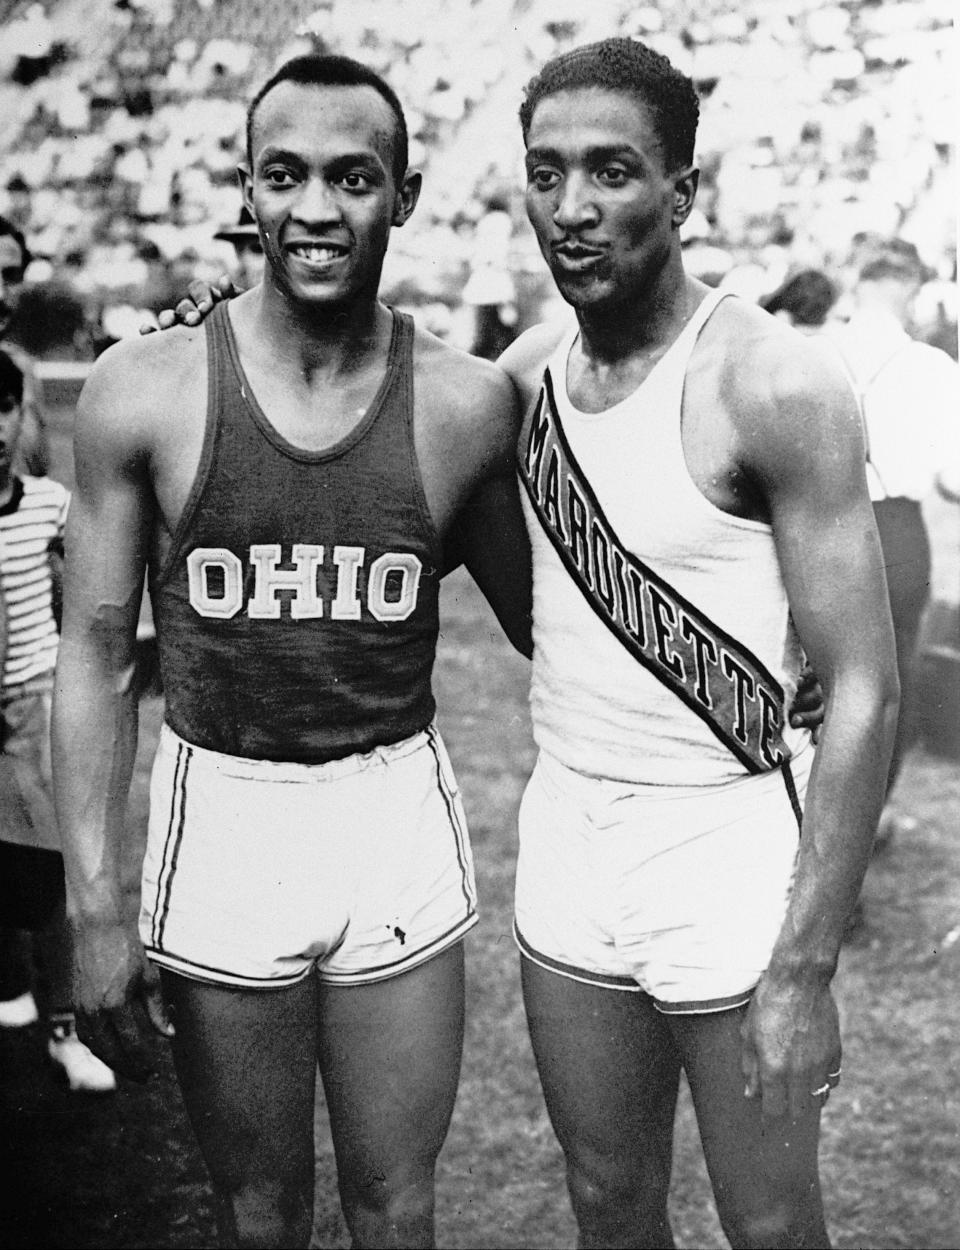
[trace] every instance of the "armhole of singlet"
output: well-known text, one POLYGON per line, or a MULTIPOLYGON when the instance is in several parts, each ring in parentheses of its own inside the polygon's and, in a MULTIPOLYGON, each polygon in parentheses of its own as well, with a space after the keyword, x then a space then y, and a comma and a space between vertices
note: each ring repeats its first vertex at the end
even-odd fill
POLYGON ((213 465, 220 429, 219 408, 222 390, 221 381, 223 370, 229 367, 229 359, 225 350, 227 302, 223 301, 215 306, 204 324, 207 358, 206 378, 207 398, 204 437, 196 473, 182 512, 172 536, 169 552, 150 584, 157 588, 162 587, 168 579, 182 548, 185 534, 194 517, 213 465))
POLYGON ((415 324, 410 315, 393 310, 394 316, 397 320, 398 337, 397 352, 397 369, 402 379, 403 394, 402 398, 407 446, 411 475, 422 519, 432 538, 435 556, 440 567, 443 561, 443 544, 435 522, 430 511, 416 447, 415 432, 415 385, 414 370, 415 324))

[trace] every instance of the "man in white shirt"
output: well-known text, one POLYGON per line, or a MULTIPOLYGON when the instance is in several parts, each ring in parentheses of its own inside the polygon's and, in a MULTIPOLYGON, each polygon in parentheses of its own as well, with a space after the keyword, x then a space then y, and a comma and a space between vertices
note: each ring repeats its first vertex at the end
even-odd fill
MULTIPOLYGON (((910 324, 910 309, 923 281, 923 265, 913 245, 898 239, 877 250, 861 267, 852 296, 853 311, 848 321, 829 333, 845 361, 860 402, 866 436, 868 482, 883 549, 895 632, 902 696, 898 729, 888 781, 888 799, 910 740, 910 675, 916 652, 920 623, 929 595, 931 562, 929 541, 920 502, 933 491, 938 475, 946 468, 951 424, 956 422, 960 396, 960 370, 946 352, 910 337, 905 327, 910 324)), ((879 827, 881 840, 893 833, 899 819, 889 804, 879 827)))

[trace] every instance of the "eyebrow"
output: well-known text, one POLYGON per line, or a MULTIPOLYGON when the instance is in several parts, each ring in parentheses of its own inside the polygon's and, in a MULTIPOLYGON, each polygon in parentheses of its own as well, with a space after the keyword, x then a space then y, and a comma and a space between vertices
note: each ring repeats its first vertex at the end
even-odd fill
MULTIPOLYGON (((610 160, 628 156, 638 160, 642 158, 640 154, 632 144, 626 142, 618 144, 604 144, 588 147, 587 152, 588 159, 592 161, 610 160)), ((564 153, 554 148, 541 146, 528 148, 525 159, 527 163, 544 160, 560 162, 564 161, 564 153)))
MULTIPOLYGON (((384 162, 372 148, 353 152, 349 151, 337 154, 331 157, 326 163, 331 166, 346 165, 369 165, 380 166, 384 162)), ((301 164, 309 164, 309 158, 302 153, 281 147, 267 146, 257 155, 257 164, 262 164, 271 160, 285 160, 301 164)))

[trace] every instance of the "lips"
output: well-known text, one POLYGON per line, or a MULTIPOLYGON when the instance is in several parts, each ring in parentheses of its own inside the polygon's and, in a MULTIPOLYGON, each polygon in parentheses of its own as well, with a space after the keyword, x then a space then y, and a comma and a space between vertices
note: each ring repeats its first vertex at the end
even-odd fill
POLYGON ((590 268, 605 256, 605 248, 577 241, 565 241, 553 245, 552 252, 555 259, 566 269, 581 270, 590 268))
POLYGON ((321 267, 331 264, 347 255, 349 249, 345 245, 325 240, 321 242, 299 242, 287 245, 288 254, 309 265, 316 267, 321 267))

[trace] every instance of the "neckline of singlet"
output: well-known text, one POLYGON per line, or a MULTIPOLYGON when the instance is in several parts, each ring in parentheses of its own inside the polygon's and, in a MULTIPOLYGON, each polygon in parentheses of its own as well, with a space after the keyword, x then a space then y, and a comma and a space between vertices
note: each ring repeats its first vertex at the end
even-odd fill
POLYGON ((570 352, 580 333, 579 325, 575 324, 563 336, 548 366, 554 375, 555 393, 562 402, 566 412, 576 419, 588 422, 599 421, 613 417, 635 402, 637 397, 652 380, 656 379, 686 351, 682 358, 684 372, 689 351, 707 320, 717 306, 730 292, 715 288, 708 290, 676 337, 643 380, 628 394, 609 407, 596 412, 585 412, 574 405, 569 396, 567 388, 567 369, 570 352))
POLYGON ((358 444, 370 430, 379 416, 399 370, 406 334, 404 317, 393 308, 389 308, 392 318, 391 335, 384 373, 377 390, 363 416, 345 436, 330 446, 319 450, 306 449, 291 442, 280 433, 266 415, 257 399, 243 368, 227 301, 215 306, 214 314, 220 314, 228 358, 240 396, 259 432, 282 454, 298 462, 318 464, 341 457, 358 444))

